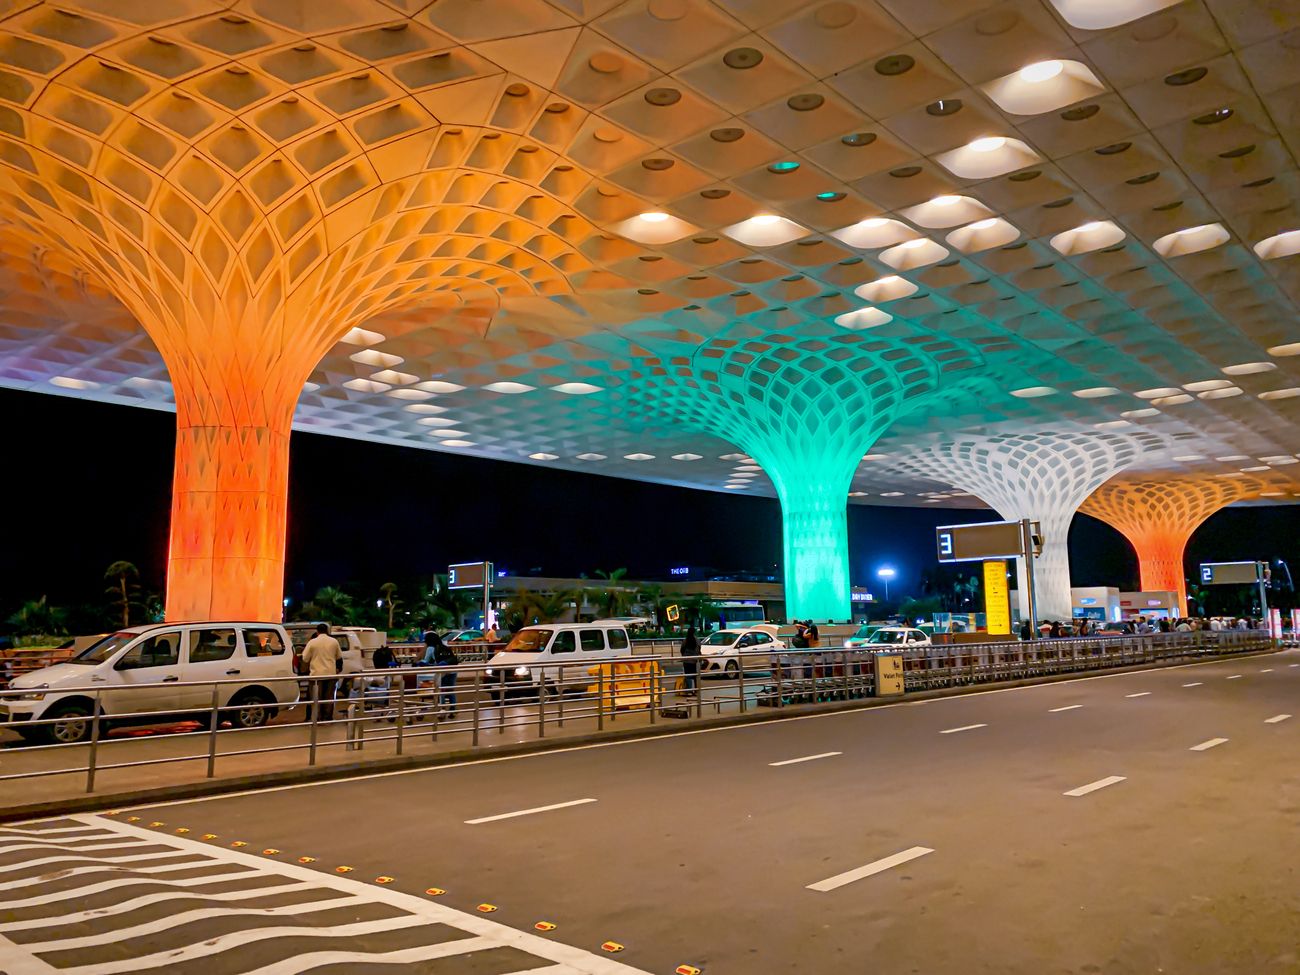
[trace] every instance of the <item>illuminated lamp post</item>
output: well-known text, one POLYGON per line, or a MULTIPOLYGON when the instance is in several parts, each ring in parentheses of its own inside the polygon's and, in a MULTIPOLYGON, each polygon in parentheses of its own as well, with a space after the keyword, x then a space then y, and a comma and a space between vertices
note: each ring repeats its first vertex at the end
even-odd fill
POLYGON ((896 576, 896 570, 891 567, 882 567, 877 570, 877 576, 884 581, 885 589, 885 601, 889 602, 889 586, 890 580, 896 576))

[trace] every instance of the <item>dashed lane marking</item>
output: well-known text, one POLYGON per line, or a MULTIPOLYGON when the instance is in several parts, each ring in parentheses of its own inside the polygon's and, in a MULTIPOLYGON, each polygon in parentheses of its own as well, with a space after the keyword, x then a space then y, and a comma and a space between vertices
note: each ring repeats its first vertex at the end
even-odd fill
POLYGON ((842 755, 842 752, 836 751, 828 752, 780 761, 768 763, 770 767, 778 767, 802 763, 842 755))
POLYGON ((1104 778, 1068 791, 1062 794, 1068 797, 1081 797, 1104 788, 1117 784, 1126 780, 1125 776, 1112 775, 1104 778))
POLYGON ((1186 688, 1196 687, 1203 686, 1203 682, 1191 682, 1189 683, 1184 683, 1182 686, 1186 688))
POLYGON ((883 872, 934 852, 933 849, 917 846, 807 886, 806 889, 821 892, 829 892, 849 884, 883 872))
POLYGON ((1229 741, 1228 738, 1213 738, 1191 747, 1189 750, 1199 752, 1207 751, 1229 741))
POLYGON ((1239 679, 1244 675, 1238 674, 1234 674, 1224 678, 1228 680, 1234 680, 1239 679))
POLYGON ((943 730, 938 733, 942 734, 953 734, 987 727, 987 724, 980 723, 943 730))
POLYGON ((1083 704, 1076 704, 1072 705, 1064 706, 1061 707, 1049 709, 1049 713, 1059 713, 1082 708, 1083 704))
POLYGON ((478 818, 464 821, 468 825, 478 825, 535 814, 598 802, 593 798, 584 798, 571 801, 478 818))
POLYGON ((1265 719, 1265 723, 1274 724, 1280 723, 1291 718, 1292 714, 1280 714, 1269 718, 1265 719))
POLYGON ((1269 673, 1273 672, 1273 668, 1263 668, 1257 672, 1261 673, 1269 673))
POLYGON ((1126 695, 1126 698, 1142 698, 1140 697, 1150 696, 1151 692, 1147 691, 1148 692, 1139 692, 1126 695))
POLYGON ((246 975, 299 975, 318 968, 359 969, 381 964, 398 968, 475 953, 475 960, 502 951, 496 970, 522 975, 648 975, 613 959, 412 895, 294 864, 100 817, 71 816, 46 829, 0 832, 10 852, 27 854, 31 859, 11 858, 0 870, 10 872, 59 860, 93 861, 60 873, 60 890, 18 879, 0 887, 6 912, 0 917, 0 970, 11 975, 125 975, 138 972, 161 975, 174 966, 201 960, 214 974, 237 970, 246 975), (33 885, 32 896, 15 898, 7 891, 33 885), (177 879, 165 875, 174 869, 204 874, 177 879), (88 899, 98 893, 114 899, 100 907, 88 899), (80 840, 71 850, 60 849, 70 837, 80 840), (122 854, 136 845, 147 852, 122 854), (181 862, 156 864, 166 856, 181 862))

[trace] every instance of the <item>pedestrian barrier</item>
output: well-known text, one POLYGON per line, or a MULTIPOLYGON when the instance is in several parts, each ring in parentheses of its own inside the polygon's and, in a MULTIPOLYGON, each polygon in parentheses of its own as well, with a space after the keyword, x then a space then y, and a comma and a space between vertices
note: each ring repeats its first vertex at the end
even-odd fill
MULTIPOLYGON (((757 707, 810 709, 851 703, 885 691, 884 676, 877 687, 877 653, 868 647, 742 651, 736 673, 699 674, 694 693, 680 687, 681 659, 675 656, 641 656, 592 666, 576 662, 529 675, 507 675, 484 664, 463 662, 451 667, 402 667, 338 677, 285 677, 261 683, 290 682, 300 688, 298 705, 265 706, 261 722, 250 728, 240 706, 215 707, 223 684, 240 684, 239 679, 171 684, 190 700, 214 702, 163 718, 155 712, 123 711, 123 703, 150 686, 113 688, 113 698, 106 702, 104 685, 57 689, 60 701, 77 694, 81 710, 0 727, 29 739, 28 747, 4 747, 0 782, 53 779, 69 794, 69 777, 80 776, 84 792, 99 792, 105 773, 121 782, 126 770, 163 765, 200 765, 204 778, 260 772, 288 770, 305 763, 403 756, 415 748, 470 748, 501 740, 512 729, 516 740, 605 730, 607 722, 628 721, 634 728, 652 726, 663 718, 698 719, 708 715, 742 714, 757 707), (141 739, 121 734, 133 723, 174 721, 174 733, 141 739), (59 744, 40 742, 56 724, 64 734, 59 744)), ((891 671, 889 689, 895 690, 900 675, 904 693, 1032 679, 1134 665, 1174 663, 1271 649, 1278 645, 1263 631, 1202 632, 880 649, 902 669, 891 671)), ((33 790, 0 786, 0 805, 32 801, 33 790)), ((43 699, 44 691, 0 690, 0 717, 14 698, 43 699)))

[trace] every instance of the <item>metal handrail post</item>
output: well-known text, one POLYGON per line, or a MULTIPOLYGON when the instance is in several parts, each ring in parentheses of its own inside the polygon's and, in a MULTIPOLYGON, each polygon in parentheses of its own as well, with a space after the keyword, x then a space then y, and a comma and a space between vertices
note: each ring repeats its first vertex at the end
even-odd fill
POLYGON ((659 703, 659 693, 660 667, 657 660, 650 663, 648 687, 649 695, 649 723, 653 726, 656 722, 656 715, 659 703))
POLYGON ((320 708, 320 682, 316 679, 310 679, 311 685, 311 717, 309 737, 309 766, 315 766, 318 734, 318 723, 320 708))
POLYGON ((563 729, 564 717, 564 705, 565 693, 564 672, 565 668, 564 665, 560 665, 558 674, 559 682, 558 688, 559 692, 557 701, 558 709, 557 726, 563 729))
POLYGON ((784 702, 783 700, 782 681, 784 668, 784 664, 780 655, 778 654, 777 658, 775 691, 776 695, 775 704, 777 708, 783 707, 784 702))
POLYGON ((86 793, 94 792, 94 786, 97 762, 97 751, 100 734, 100 724, 99 720, 101 692, 97 689, 92 704, 92 721, 90 747, 87 768, 87 776, 86 793))
POLYGON ((396 722, 396 732, 395 753, 399 756, 403 754, 405 718, 405 679, 398 677, 398 710, 396 722))
POLYGON ((598 695, 597 708, 598 730, 603 730, 604 726, 605 697, 604 688, 604 674, 603 665, 597 664, 597 683, 598 695))
POLYGON ((211 707, 208 741, 208 753, 206 777, 213 778, 215 773, 215 764, 217 745, 217 734, 219 723, 219 686, 215 681, 212 686, 211 707))
POLYGON ((544 674, 539 674, 538 697, 538 734, 539 738, 545 738, 545 718, 546 696, 546 683, 544 678, 544 674))
POLYGON ((743 651, 739 656, 738 663, 738 680, 739 710, 742 714, 746 712, 745 689, 745 655, 743 651))
POLYGON ((478 746, 480 736, 481 688, 481 671, 476 669, 474 673, 474 696, 472 716, 472 746, 478 746))

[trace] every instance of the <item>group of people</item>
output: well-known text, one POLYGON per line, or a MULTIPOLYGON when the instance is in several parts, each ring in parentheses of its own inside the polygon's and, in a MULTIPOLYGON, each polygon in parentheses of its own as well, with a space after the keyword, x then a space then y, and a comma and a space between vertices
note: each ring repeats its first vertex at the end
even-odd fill
MULTIPOLYGON (((319 623, 315 634, 306 644, 301 655, 301 665, 305 676, 315 678, 319 688, 308 705, 306 720, 311 721, 319 708, 318 720, 333 721, 335 699, 346 696, 347 679, 337 679, 343 668, 343 652, 339 641, 330 634, 328 624, 319 623)), ((444 667, 448 669, 433 673, 418 674, 417 685, 427 696, 433 696, 439 713, 447 717, 454 716, 457 706, 456 690, 458 657, 437 632, 432 629, 424 633, 425 652, 416 665, 422 667, 444 667)), ((395 667, 398 663, 387 646, 375 649, 369 670, 383 670, 395 667)), ((360 689, 362 693, 378 689, 388 690, 392 682, 383 677, 365 677, 367 684, 360 689)))
POLYGON ((1239 629, 1245 630, 1257 628, 1255 622, 1247 618, 1148 617, 1140 615, 1131 620, 1108 623, 1087 619, 1067 621, 1042 621, 1035 632, 1028 620, 1022 621, 1019 632, 1020 640, 1040 638, 1083 637, 1103 634, 1144 635, 1156 633, 1211 631, 1239 629))

